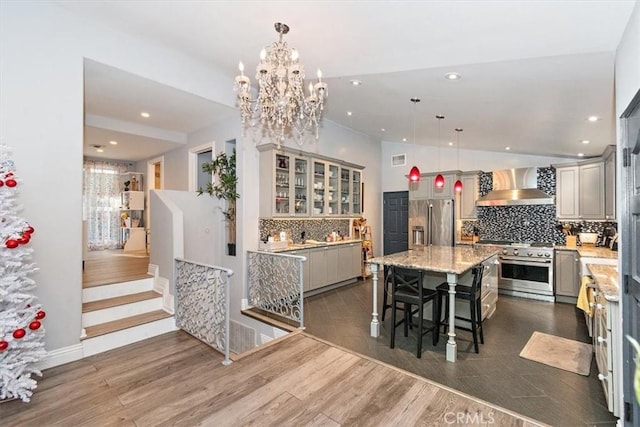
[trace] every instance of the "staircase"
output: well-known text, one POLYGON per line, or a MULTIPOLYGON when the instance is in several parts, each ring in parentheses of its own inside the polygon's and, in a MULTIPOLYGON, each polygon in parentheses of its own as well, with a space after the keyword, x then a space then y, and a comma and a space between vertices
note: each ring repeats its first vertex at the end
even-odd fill
POLYGON ((164 283, 155 275, 149 274, 148 277, 125 282, 88 287, 83 289, 82 324, 84 333, 82 337, 83 352, 86 357, 165 333, 176 329, 170 301, 165 302, 161 288, 168 286, 168 282, 164 283))

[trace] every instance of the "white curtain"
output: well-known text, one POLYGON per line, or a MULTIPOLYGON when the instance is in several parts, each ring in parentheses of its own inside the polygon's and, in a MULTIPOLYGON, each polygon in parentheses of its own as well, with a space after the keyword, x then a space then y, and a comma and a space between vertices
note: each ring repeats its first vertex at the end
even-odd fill
POLYGON ((89 250, 116 249, 122 248, 120 209, 122 188, 121 175, 130 169, 130 164, 111 161, 91 160, 85 160, 83 167, 84 182, 83 187, 83 217, 87 222, 87 232, 89 250))

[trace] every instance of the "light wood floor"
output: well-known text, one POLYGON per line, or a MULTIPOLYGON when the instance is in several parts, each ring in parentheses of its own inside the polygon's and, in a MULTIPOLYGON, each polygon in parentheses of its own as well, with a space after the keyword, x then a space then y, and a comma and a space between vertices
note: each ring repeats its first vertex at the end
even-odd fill
POLYGON ((149 277, 147 274, 149 261, 149 257, 145 252, 135 253, 125 253, 121 250, 105 250, 103 251, 91 251, 84 263, 83 276, 83 286, 84 288, 141 279, 149 277))
POLYGON ((541 424, 478 401, 419 377, 337 347, 303 333, 293 333, 226 366, 221 365, 222 355, 183 332, 177 331, 67 364, 46 370, 29 404, 13 401, 0 404, 0 418, 2 426, 86 426, 123 425, 135 426, 194 425, 216 426, 257 425, 261 426, 344 425, 400 426, 423 425, 468 424, 529 426, 541 424))

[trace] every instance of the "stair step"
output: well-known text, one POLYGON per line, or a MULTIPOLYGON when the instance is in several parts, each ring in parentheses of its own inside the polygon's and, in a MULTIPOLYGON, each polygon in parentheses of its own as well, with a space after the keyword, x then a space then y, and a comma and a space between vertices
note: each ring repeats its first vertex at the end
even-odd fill
POLYGON ((117 297, 82 303, 82 312, 86 313, 94 311, 118 306, 156 298, 163 296, 159 293, 154 291, 147 291, 138 293, 125 295, 117 297))
POLYGON ((158 335, 177 330, 174 317, 170 316, 161 319, 115 331, 101 335, 91 337, 83 338, 81 342, 83 350, 83 357, 87 357, 147 339, 158 335))
POLYGON ((121 296, 144 292, 153 290, 154 281, 152 276, 148 276, 144 279, 135 280, 113 284, 92 287, 83 289, 82 294, 82 302, 85 303, 119 297, 121 296))
POLYGON ((167 318, 172 316, 171 314, 163 310, 157 310, 150 312, 125 318, 88 327, 85 330, 87 336, 82 339, 87 339, 125 329, 167 318))

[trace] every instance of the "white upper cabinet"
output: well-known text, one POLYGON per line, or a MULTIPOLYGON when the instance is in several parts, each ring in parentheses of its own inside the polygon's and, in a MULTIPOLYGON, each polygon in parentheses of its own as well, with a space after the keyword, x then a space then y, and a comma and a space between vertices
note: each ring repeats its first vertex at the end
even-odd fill
POLYGON ((443 188, 435 188, 435 179, 438 173, 421 174, 421 179, 417 182, 409 182, 409 200, 424 199, 454 199, 455 195, 453 187, 455 182, 459 176, 459 171, 449 171, 447 172, 442 172, 445 182, 443 188))
POLYGON ((337 160, 311 155, 297 150, 277 149, 275 145, 269 144, 259 146, 260 156, 260 216, 264 218, 274 217, 343 216, 358 216, 362 214, 361 199, 361 191, 362 167, 337 160))
POLYGON ((479 171, 472 171, 468 172, 464 172, 459 176, 463 186, 461 194, 459 192, 459 205, 460 219, 477 219, 476 202, 479 196, 479 171))
POLYGON ((615 146, 611 146, 605 151, 604 162, 605 183, 604 187, 605 201, 605 219, 609 219, 612 220, 616 218, 616 199, 615 201, 616 193, 616 155, 615 146))
POLYGON ((601 159, 596 159, 575 164, 561 165, 556 165, 556 209, 558 219, 575 219, 590 220, 605 219, 605 200, 606 196, 605 183, 605 162, 601 159))

